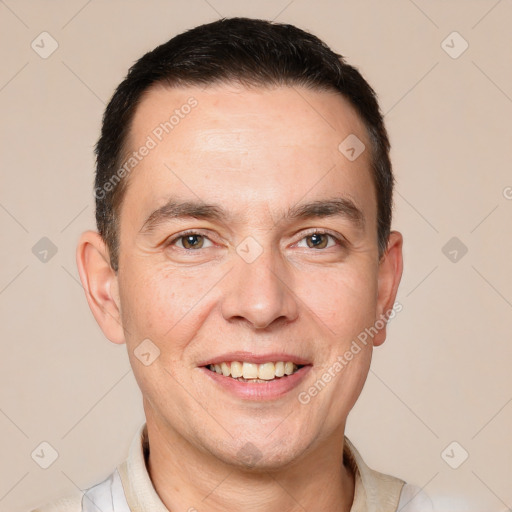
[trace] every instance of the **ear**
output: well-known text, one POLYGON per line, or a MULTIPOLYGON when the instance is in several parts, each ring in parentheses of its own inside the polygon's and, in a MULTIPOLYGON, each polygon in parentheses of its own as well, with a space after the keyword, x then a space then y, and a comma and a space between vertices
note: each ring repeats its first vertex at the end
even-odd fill
POLYGON ((379 263, 378 278, 378 286, 377 309, 376 325, 379 326, 384 322, 384 326, 380 329, 373 339, 373 345, 378 346, 385 342, 386 336, 386 324, 394 305, 399 284, 402 276, 403 264, 402 248, 403 242, 403 236, 397 231, 391 231, 388 241, 386 252, 383 254, 379 263))
POLYGON ((121 314, 117 275, 110 265, 109 253, 107 247, 100 234, 94 231, 86 231, 80 237, 76 252, 76 260, 80 277, 89 306, 96 320, 106 337, 114 343, 121 344, 125 342, 124 332, 121 321, 121 314))

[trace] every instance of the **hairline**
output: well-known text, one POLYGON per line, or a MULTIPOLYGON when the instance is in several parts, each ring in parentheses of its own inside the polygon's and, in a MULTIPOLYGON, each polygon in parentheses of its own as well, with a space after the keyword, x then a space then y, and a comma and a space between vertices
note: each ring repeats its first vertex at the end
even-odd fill
MULTIPOLYGON (((342 97, 349 104, 364 127, 370 146, 369 170, 371 177, 376 207, 376 215, 377 241, 380 256, 384 249, 381 245, 380 234, 380 221, 379 195, 377 189, 377 146, 378 142, 373 131, 373 127, 367 122, 354 103, 347 95, 333 85, 316 83, 311 80, 302 80, 294 78, 284 78, 280 80, 270 79, 266 81, 257 78, 238 76, 220 76, 206 80, 176 79, 165 77, 155 81, 147 86, 139 95, 136 100, 130 118, 130 123, 120 149, 119 156, 116 160, 114 168, 118 169, 127 158, 133 147, 130 139, 132 135, 136 115, 147 96, 156 89, 162 88, 167 90, 199 88, 206 89, 218 86, 240 85, 244 89, 256 89, 271 90, 286 87, 292 88, 298 86, 312 91, 329 92, 342 97)), ((127 176, 123 177, 115 188, 112 195, 112 230, 114 245, 111 257, 115 256, 114 260, 119 267, 120 230, 121 212, 130 181, 131 171, 127 176)))

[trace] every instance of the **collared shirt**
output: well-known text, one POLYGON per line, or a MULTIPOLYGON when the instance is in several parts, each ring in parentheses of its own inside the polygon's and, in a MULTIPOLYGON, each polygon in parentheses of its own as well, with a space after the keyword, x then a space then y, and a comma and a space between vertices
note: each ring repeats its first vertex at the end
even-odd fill
MULTIPOLYGON (((130 446, 128 458, 104 481, 75 496, 61 499, 53 503, 36 509, 31 512, 105 512, 169 512, 159 497, 153 485, 147 470, 147 460, 149 453, 149 445, 146 422, 139 429, 130 446)), ((346 436, 344 442, 344 457, 355 477, 354 497, 350 512, 433 512, 432 501, 417 487, 406 483, 402 480, 373 470, 366 465, 359 453, 346 436)), ((194 510, 193 505, 189 510, 194 510)))

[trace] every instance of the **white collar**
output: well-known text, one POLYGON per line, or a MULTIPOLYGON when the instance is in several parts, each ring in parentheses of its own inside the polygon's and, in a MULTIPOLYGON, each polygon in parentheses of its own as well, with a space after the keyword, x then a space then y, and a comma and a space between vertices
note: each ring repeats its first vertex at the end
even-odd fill
MULTIPOLYGON (((353 472, 355 479, 354 499, 350 512, 370 512, 384 510, 396 510, 399 503, 401 490, 405 482, 398 478, 375 471, 367 466, 359 453, 349 439, 345 435, 344 442, 344 458, 353 472)), ((157 494, 147 471, 146 462, 149 451, 149 443, 147 433, 147 426, 145 422, 140 427, 131 444, 128 457, 118 468, 127 502, 132 512, 169 512, 157 494)))

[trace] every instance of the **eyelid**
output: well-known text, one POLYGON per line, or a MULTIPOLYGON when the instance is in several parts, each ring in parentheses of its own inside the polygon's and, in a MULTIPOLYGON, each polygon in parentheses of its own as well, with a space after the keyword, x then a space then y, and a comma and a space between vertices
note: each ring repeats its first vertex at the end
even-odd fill
MULTIPOLYGON (((339 247, 345 247, 349 244, 348 240, 342 235, 336 232, 323 228, 310 228, 303 232, 301 237, 294 245, 298 244, 300 242, 306 237, 313 234, 323 234, 331 236, 339 247)), ((190 234, 195 234, 200 235, 209 240, 212 241, 210 237, 201 229, 189 229, 172 236, 173 237, 167 239, 164 243, 165 247, 171 245, 178 240, 190 234)), ((188 252, 195 252, 194 250, 181 249, 188 252)), ((294 236, 301 232, 299 230, 294 236)))
POLYGON ((311 228, 302 233, 302 237, 300 239, 297 243, 301 241, 309 235, 316 234, 322 234, 331 236, 340 247, 346 247, 349 245, 349 241, 342 235, 340 233, 323 228, 311 228))
MULTIPOLYGON (((210 237, 206 234, 205 234, 204 230, 198 229, 189 229, 178 233, 168 238, 164 241, 164 245, 167 246, 174 244, 178 240, 187 236, 188 235, 195 234, 200 235, 209 240, 212 241, 210 237)), ((188 252, 192 252, 192 250, 182 249, 188 252)))

